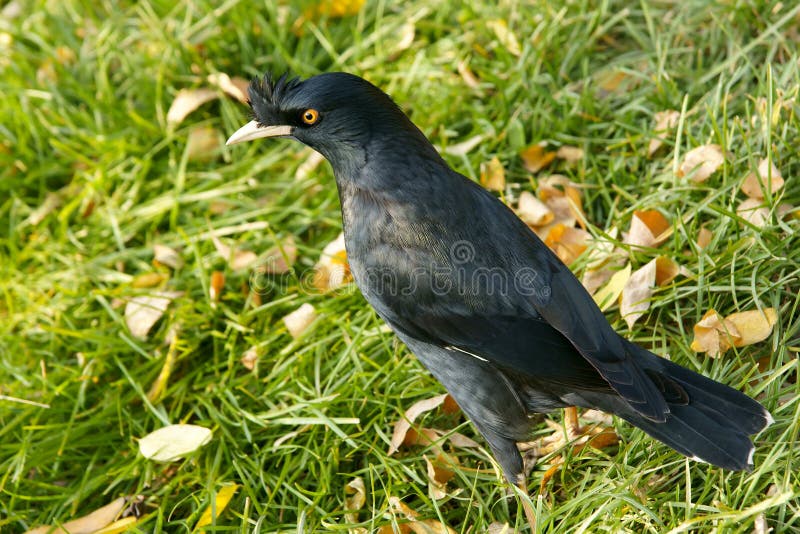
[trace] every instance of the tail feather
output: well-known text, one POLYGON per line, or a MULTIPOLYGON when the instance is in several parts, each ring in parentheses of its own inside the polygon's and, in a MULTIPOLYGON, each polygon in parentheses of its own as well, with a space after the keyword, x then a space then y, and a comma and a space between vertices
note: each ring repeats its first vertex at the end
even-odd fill
POLYGON ((663 423, 653 421, 636 412, 632 407, 617 396, 605 394, 590 394, 583 397, 597 407, 615 414, 663 442, 682 454, 726 469, 743 470, 751 468, 754 448, 749 436, 760 431, 772 422, 772 417, 759 403, 737 390, 682 367, 632 344, 638 356, 637 363, 651 375, 659 375, 654 381, 664 390, 670 412, 663 423), (677 394, 681 388, 686 395, 677 394))

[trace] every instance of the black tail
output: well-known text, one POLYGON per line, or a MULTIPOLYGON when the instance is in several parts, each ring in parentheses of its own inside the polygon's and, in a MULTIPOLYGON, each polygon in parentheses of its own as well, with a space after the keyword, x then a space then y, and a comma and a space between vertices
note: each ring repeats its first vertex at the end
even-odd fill
POLYGON ((767 410, 757 402, 739 391, 659 357, 640 347, 630 344, 631 351, 637 354, 636 360, 659 387, 665 395, 670 411, 664 423, 654 422, 640 415, 619 397, 593 398, 599 408, 613 413, 634 425, 686 456, 732 470, 751 469, 754 447, 749 437, 772 423, 773 419, 767 410))

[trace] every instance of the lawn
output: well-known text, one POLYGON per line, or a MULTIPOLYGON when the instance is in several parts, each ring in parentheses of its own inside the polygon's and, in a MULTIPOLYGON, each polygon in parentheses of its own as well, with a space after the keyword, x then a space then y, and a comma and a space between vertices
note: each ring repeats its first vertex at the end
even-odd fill
MULTIPOLYGON (((748 393, 769 408, 776 422, 756 438, 755 470, 738 474, 687 460, 624 422, 613 421, 620 443, 612 448, 562 448, 539 460, 528 481, 541 532, 800 532, 800 387, 797 380, 800 343, 800 51, 800 4, 774 1, 553 1, 477 3, 367 1, 360 9, 351 2, 294 5, 286 2, 78 2, 10 2, 0 18, 0 162, 0 531, 13 533, 75 519, 125 496, 132 532, 194 532, 203 512, 215 509, 209 532, 434 531, 443 523, 459 533, 529 529, 480 436, 458 411, 435 409, 419 417, 414 426, 441 430, 442 438, 387 454, 394 424, 412 404, 444 391, 374 314, 353 285, 322 291, 315 267, 322 251, 341 231, 339 203, 330 167, 296 142, 267 140, 226 147, 223 140, 249 119, 247 107, 209 81, 209 75, 249 78, 288 70, 303 77, 337 69, 362 75, 391 94, 457 170, 476 181, 496 157, 506 177, 497 194, 512 206, 557 172, 578 185, 590 241, 571 266, 581 276, 592 264, 592 252, 604 238, 620 246, 633 272, 662 255, 684 268, 681 275, 654 290, 642 317, 630 327, 613 301, 606 317, 623 335, 664 356, 748 393), (715 358, 691 348, 696 324, 710 308, 723 315, 774 307, 778 320, 765 340, 732 349, 715 358), (180 460, 161 464, 139 454, 139 438, 174 422, 210 428, 211 442, 180 460), (658 210, 670 228, 661 242, 639 249, 622 241, 637 210, 658 210), (763 190, 757 218, 741 211, 743 183, 766 159, 785 180, 783 187, 763 190), (704 182, 679 172, 690 149, 717 144, 724 161, 704 182), (130 304, 160 293, 167 308, 152 326, 131 323, 130 304), (443 490, 429 483, 425 461, 443 453, 458 462, 443 490), (179 120, 168 113, 180 91, 197 97, 199 89, 211 99, 179 120), (300 333, 290 332, 282 318, 305 303, 314 306, 317 318, 300 333), (539 143, 546 154, 568 146, 577 157, 555 157, 539 170, 519 155, 539 143), (657 134, 657 114, 672 110, 673 123, 657 134), (297 254, 290 272, 274 275, 263 268, 290 261, 297 254), (455 446, 448 432, 474 439, 479 446, 455 446), (217 495, 237 485, 228 506, 217 495), (650 142, 661 137, 663 146, 649 155, 650 142), (544 479, 555 459, 564 461, 544 479)), ((562 413, 553 413, 533 439, 563 424, 562 413)))

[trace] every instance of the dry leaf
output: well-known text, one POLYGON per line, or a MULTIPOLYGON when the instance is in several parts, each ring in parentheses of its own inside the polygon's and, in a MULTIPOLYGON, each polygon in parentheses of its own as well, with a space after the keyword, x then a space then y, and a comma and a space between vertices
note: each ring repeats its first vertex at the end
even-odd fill
POLYGON ((419 514, 403 503, 399 498, 393 496, 389 498, 390 506, 393 512, 402 516, 409 521, 406 525, 416 534, 458 534, 455 530, 435 520, 419 520, 418 517, 419 514))
POLYGON ((541 144, 535 144, 525 148, 520 154, 521 159, 522 157, 524 167, 531 173, 537 173, 542 169, 550 165, 556 156, 556 153, 551 151, 546 151, 545 147, 541 144))
POLYGON ((551 228, 544 241, 545 244, 554 251, 561 261, 568 265, 574 262, 587 248, 590 234, 584 230, 578 228, 570 227, 560 224, 556 224, 551 228))
POLYGON ((444 149, 444 152, 453 156, 465 156, 481 143, 485 136, 481 134, 480 135, 476 135, 466 140, 456 144, 450 145, 444 149))
POLYGON ((159 263, 175 269, 180 269, 184 264, 184 263, 180 255, 176 250, 164 245, 158 244, 153 245, 154 256, 154 260, 159 263))
POLYGON ((768 534, 773 531, 773 527, 769 527, 764 513, 762 513, 757 515, 754 521, 754 526, 752 534, 768 534))
POLYGON ((556 156, 559 158, 564 160, 569 163, 574 163, 583 160, 584 156, 584 150, 578 147, 563 145, 557 149, 556 156))
POLYGON ((132 280, 131 287, 139 289, 155 287, 161 285, 169 279, 169 274, 158 272, 149 272, 138 275, 132 280))
POLYGON ((779 170, 766 159, 762 159, 759 164, 756 172, 752 172, 747 175, 742 184, 741 189, 749 198, 764 199, 764 190, 769 190, 771 195, 783 188, 784 180, 779 170))
POLYGON ((622 290, 620 306, 620 314, 626 322, 629 329, 632 329, 636 321, 649 309, 651 296, 655 285, 656 273, 656 260, 654 259, 645 265, 633 272, 622 290))
POLYGON ((139 339, 144 340, 152 327, 161 317, 173 299, 181 295, 181 292, 163 291, 165 292, 156 292, 151 295, 144 295, 135 297, 129 301, 126 305, 124 313, 125 321, 132 335, 139 339))
POLYGON ((272 274, 283 274, 290 271, 297 258, 297 247, 293 237, 289 236, 278 246, 272 247, 265 253, 263 261, 258 266, 257 271, 261 273, 272 274))
POLYGON ((403 443, 410 428, 416 418, 423 413, 433 410, 444 403, 448 394, 444 394, 416 402, 405 412, 404 416, 395 423, 392 436, 387 454, 390 456, 399 450, 400 445, 403 443))
POLYGON ((258 360, 258 351, 255 346, 248 349, 243 355, 240 360, 240 361, 244 367, 251 371, 254 369, 256 364, 258 360))
POLYGON ((554 174, 539 180, 537 191, 538 196, 553 212, 555 216, 555 222, 574 227, 576 220, 585 231, 585 216, 582 206, 582 195, 576 184, 563 175, 554 174))
POLYGON ((345 247, 344 234, 340 233, 336 239, 325 246, 319 259, 315 266, 315 271, 313 285, 320 290, 327 291, 335 289, 347 284, 350 280, 350 272, 345 247))
POLYGON ((447 438, 451 445, 458 448, 479 448, 480 444, 474 440, 458 432, 450 432, 447 438))
POLYGON ((769 219, 770 213, 768 208, 763 205, 763 200, 755 198, 748 198, 740 203, 736 210, 738 216, 757 227, 760 228, 764 227, 769 219))
MULTIPOLYGON (((653 131, 657 134, 664 134, 676 126, 680 118, 680 114, 678 111, 670 110, 658 112, 654 115, 655 120, 655 125, 653 131)), ((662 145, 665 139, 662 135, 660 135, 650 140, 647 153, 648 157, 652 156, 662 145)))
POLYGON ((92 534, 120 534, 131 531, 138 521, 137 517, 129 516, 115 521, 103 528, 92 532, 92 534))
POLYGON ((593 295, 593 298, 602 311, 605 311, 613 305, 619 298, 631 274, 632 269, 629 262, 625 268, 616 272, 607 284, 593 295))
POLYGON ((235 494, 239 486, 235 484, 223 485, 216 493, 214 505, 209 504, 202 513, 195 526, 194 532, 205 531, 204 527, 212 524, 217 519, 227 506, 232 498, 235 494))
POLYGON ((220 271, 215 270, 211 274, 209 288, 209 297, 212 302, 218 301, 221 295, 224 288, 225 279, 224 274, 220 271))
POLYGON ((42 526, 29 530, 24 534, 92 534, 108 525, 114 521, 124 509, 127 503, 127 499, 122 496, 107 505, 79 518, 65 522, 59 526, 42 526))
POLYGON ((207 81, 212 85, 218 88, 228 95, 238 100, 243 104, 247 104, 249 100, 248 95, 248 90, 249 82, 242 78, 236 77, 232 78, 224 73, 214 73, 207 76, 207 81))
POLYGON ((490 161, 481 163, 480 182, 486 189, 496 191, 504 191, 506 183, 505 176, 505 171, 503 166, 499 159, 495 156, 490 161))
POLYGON ((721 146, 714 144, 709 144, 696 147, 685 154, 684 159, 678 170, 678 176, 681 177, 688 175, 693 182, 700 183, 706 181, 724 162, 725 158, 721 146))
POLYGON ((630 245, 644 247, 655 247, 667 239, 672 232, 672 228, 670 224, 662 214, 656 210, 635 211, 631 220, 631 225, 628 234, 624 237, 624 242, 630 245))
POLYGON ((295 180, 304 180, 325 160, 324 156, 316 151, 312 150, 308 156, 298 167, 294 176, 295 180))
POLYGON ((466 59, 459 62, 457 69, 462 79, 467 86, 472 89, 477 89, 480 87, 480 83, 478 79, 474 74, 470 68, 466 59))
POLYGON ((366 0, 321 0, 315 5, 311 7, 311 17, 316 18, 322 17, 335 18, 341 18, 358 14, 366 0))
POLYGON ((699 249, 703 250, 708 247, 711 243, 713 237, 713 233, 704 226, 699 229, 697 238, 696 243, 699 249))
POLYGON ((358 514, 352 513, 362 509, 366 501, 366 491, 364 482, 361 477, 356 477, 345 486, 345 499, 344 508, 351 513, 345 513, 345 521, 349 523, 359 523, 358 514))
POLYGON ((310 303, 304 303, 297 309, 283 317, 283 321, 291 336, 296 339, 302 335, 305 331, 313 322, 317 316, 315 309, 310 303))
POLYGON ((213 127, 205 125, 201 125, 192 127, 188 136, 186 148, 188 161, 194 161, 205 162, 215 160, 219 155, 220 149, 223 145, 223 137, 221 132, 217 129, 213 127))
POLYGON ((228 262, 229 267, 235 271, 241 271, 247 269, 257 261, 258 257, 256 254, 248 250, 239 249, 225 245, 217 236, 212 234, 212 241, 219 255, 228 262))
POLYGON ((396 44, 392 48, 389 57, 392 60, 397 58, 400 54, 402 52, 411 47, 414 41, 415 35, 415 25, 413 21, 409 21, 402 26, 397 34, 399 35, 399 39, 396 44))
POLYGON ((169 126, 175 126, 181 123, 190 113, 198 108, 205 103, 218 98, 219 94, 215 90, 206 88, 198 88, 196 89, 183 89, 178 92, 167 113, 167 122, 169 126))
POLYGON ((486 534, 514 534, 515 531, 506 523, 492 522, 487 529, 486 534))
POLYGON ((506 21, 502 19, 498 19, 487 22, 487 24, 493 31, 504 48, 510 53, 515 56, 521 56, 521 48, 519 42, 511 29, 509 29, 506 21))
POLYGON ((760 342, 768 338, 772 332, 773 328, 777 321, 777 314, 775 308, 766 308, 762 310, 754 310, 734 313, 728 316, 726 320, 734 325, 740 337, 735 339, 733 345, 736 347, 742 347, 760 342))
POLYGON ((520 195, 517 207, 517 214, 523 222, 531 226, 542 226, 553 222, 555 215, 545 204, 531 193, 527 191, 523 191, 520 195))
POLYGON ((440 450, 432 461, 427 455, 423 455, 426 465, 426 469, 429 485, 429 489, 431 496, 435 499, 441 499, 447 496, 447 490, 446 486, 447 482, 455 476, 455 474, 451 467, 458 464, 458 459, 440 450))
POLYGON ((148 434, 139 440, 139 451, 145 458, 159 462, 169 462, 177 460, 197 450, 211 441, 212 433, 210 429, 196 425, 186 424, 176 424, 163 427, 148 434))

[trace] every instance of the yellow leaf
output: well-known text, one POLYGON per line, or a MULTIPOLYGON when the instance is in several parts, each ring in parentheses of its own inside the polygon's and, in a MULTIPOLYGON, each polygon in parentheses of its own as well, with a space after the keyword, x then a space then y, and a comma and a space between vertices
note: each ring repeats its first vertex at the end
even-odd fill
POLYGON ((312 7, 310 13, 312 18, 316 18, 324 16, 331 18, 340 18, 355 15, 360 11, 366 0, 322 0, 312 7))
POLYGON ((239 486, 235 484, 223 485, 218 492, 217 490, 213 507, 210 503, 203 512, 196 524, 194 531, 204 531, 203 527, 209 525, 218 518, 227 506, 232 498, 235 494, 239 486))
POLYGON ((546 245, 554 251, 561 261, 568 265, 574 262, 586 249, 588 245, 589 233, 579 228, 569 227, 562 224, 555 224, 549 231, 544 241, 546 245))
POLYGON ((689 175, 692 181, 698 183, 703 182, 709 178, 724 162, 725 158, 721 146, 714 144, 700 146, 693 149, 686 153, 677 173, 679 177, 689 175))
POLYGON ((505 177, 505 171, 503 166, 499 159, 495 156, 490 161, 486 162, 481 165, 480 182, 486 189, 497 191, 504 191, 506 182, 505 177))
POLYGON ((520 195, 516 211, 522 221, 531 226, 542 226, 550 223, 554 220, 555 214, 545 204, 531 193, 527 191, 523 191, 520 195))
POLYGON ((557 153, 550 151, 546 151, 545 147, 540 144, 535 144, 528 147, 521 152, 520 156, 523 160, 524 167, 530 172, 535 173, 548 166, 554 159, 557 153))
POLYGON ((735 327, 740 337, 734 340, 734 347, 741 347, 759 342, 765 340, 772 332, 773 328, 777 321, 777 314, 775 308, 768 308, 761 310, 754 310, 734 313, 728 316, 726 320, 731 322, 735 327))
POLYGON ((649 308, 652 294, 656 279, 656 259, 653 259, 645 265, 633 272, 622 290, 620 306, 620 313, 630 329, 635 323, 649 308))
POLYGON ((322 291, 327 291, 336 289, 349 283, 351 277, 346 252, 344 238, 344 234, 340 233, 336 239, 325 246, 319 259, 315 267, 315 273, 313 283, 314 287, 322 291))
POLYGON ((132 515, 115 521, 103 528, 92 532, 92 534, 118 534, 126 532, 130 532, 132 527, 137 523, 138 519, 132 515))
POLYGON ((506 21, 502 19, 488 21, 488 26, 492 29, 503 47, 510 53, 515 56, 521 56, 521 48, 519 42, 511 29, 509 29, 506 21))
POLYGON ((172 462, 194 452, 208 443, 212 437, 212 431, 205 427, 189 424, 175 424, 162 427, 146 435, 139 440, 139 451, 145 458, 159 462, 172 462))
POLYGON ((634 212, 631 222, 631 226, 628 233, 625 237, 624 242, 633 246, 648 247, 654 247, 661 243, 668 238, 672 231, 671 225, 659 211, 655 210, 638 210, 634 212))
POLYGON ((606 311, 609 308, 617 301, 621 294, 625 285, 630 277, 632 269, 629 262, 623 269, 618 271, 611 277, 610 281, 593 296, 595 301, 602 311, 606 311))
POLYGON ((60 527, 54 526, 43 526, 29 530, 24 534, 91 534, 107 526, 115 520, 123 510, 127 502, 126 498, 120 497, 107 505, 79 518, 63 523, 60 527))
POLYGON ((366 492, 365 485, 361 477, 356 477, 345 486, 345 510, 346 510, 352 513, 345 513, 345 520, 350 523, 358 523, 358 514, 354 513, 362 508, 366 501, 366 492))

